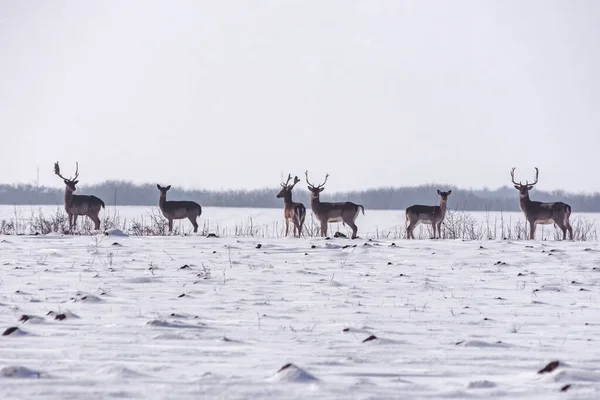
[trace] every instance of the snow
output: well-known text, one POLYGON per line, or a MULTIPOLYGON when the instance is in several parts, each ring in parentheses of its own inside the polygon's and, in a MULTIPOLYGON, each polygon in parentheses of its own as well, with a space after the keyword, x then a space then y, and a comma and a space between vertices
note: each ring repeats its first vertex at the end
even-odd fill
POLYGON ((191 235, 162 237, 22 235, 0 237, 0 332, 17 327, 11 334, 0 336, 0 397, 36 399, 99 398, 118 397, 132 399, 260 398, 297 399, 462 398, 600 399, 599 327, 600 243, 540 241, 383 240, 204 237, 191 235), (549 372, 537 373, 555 359, 559 366, 549 372))

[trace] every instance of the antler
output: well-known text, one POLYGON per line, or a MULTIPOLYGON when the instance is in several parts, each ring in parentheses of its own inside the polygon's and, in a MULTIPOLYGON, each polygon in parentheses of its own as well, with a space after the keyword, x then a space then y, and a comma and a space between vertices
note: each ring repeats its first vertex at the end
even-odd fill
POLYGON ((286 182, 284 184, 282 181, 281 186, 285 188, 285 186, 286 188, 289 182, 292 178, 291 179, 291 174, 289 174, 286 182))
POLYGON ((289 187, 290 190, 294 188, 297 183, 301 181, 300 180, 296 175, 294 178, 294 182, 289 187))
POLYGON ((75 177, 73 178, 65 178, 65 177, 61 175, 60 171, 59 162, 55 162, 54 169, 56 175, 65 180, 72 181, 76 180, 79 175, 78 170, 78 162, 76 162, 76 170, 75 177))
POLYGON ((535 181, 533 183, 529 184, 527 180, 525 185, 523 185, 522 182, 518 182, 520 183, 515 182, 514 177, 514 172, 516 168, 512 168, 511 173, 512 183, 519 186, 534 186, 538 181, 539 171, 537 167, 534 167, 536 171, 535 181))
POLYGON ((306 179, 307 184, 313 188, 319 188, 323 187, 326 183, 329 176, 328 172, 323 183, 316 186, 312 184, 308 181, 308 171, 305 171, 306 179))
POLYGON ((534 185, 537 184, 538 180, 539 171, 537 167, 534 167, 536 171, 535 181, 532 183, 528 185, 532 186, 534 185))
POLYGON ((517 167, 513 167, 511 171, 511 179, 513 184, 520 186, 522 186, 522 183, 521 182, 517 183, 514 178, 514 172, 516 168, 517 167))
POLYGON ((323 183, 319 185, 319 188, 324 186, 326 183, 329 176, 329 175, 327 172, 325 179, 323 183))
POLYGON ((309 182, 308 177, 308 172, 306 169, 305 173, 307 185, 308 185, 313 188, 316 187, 311 183, 309 182))
POLYGON ((54 167, 54 171, 56 175, 65 180, 69 180, 68 179, 62 176, 60 172, 59 162, 55 162, 54 167))

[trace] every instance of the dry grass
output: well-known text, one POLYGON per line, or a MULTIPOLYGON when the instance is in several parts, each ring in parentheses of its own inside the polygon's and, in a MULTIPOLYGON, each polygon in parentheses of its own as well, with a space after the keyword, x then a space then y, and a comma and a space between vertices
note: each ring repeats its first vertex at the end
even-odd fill
MULTIPOLYGON (((520 221, 514 222, 511 217, 505 218, 503 213, 492 215, 488 213, 483 220, 475 218, 473 214, 462 210, 448 210, 441 231, 442 239, 481 240, 526 240, 529 235, 529 227, 520 221)), ((101 222, 102 231, 117 229, 133 236, 193 235, 192 225, 186 220, 174 220, 173 233, 168 233, 168 222, 156 207, 152 207, 144 216, 128 220, 120 217, 117 208, 107 209, 101 222)), ((54 213, 47 215, 40 210, 32 210, 29 218, 23 218, 15 208, 15 217, 0 221, 0 234, 7 235, 59 233, 69 234, 67 213, 59 206, 54 213)), ((210 233, 222 237, 281 238, 285 233, 285 223, 280 221, 269 224, 256 224, 251 217, 244 221, 239 221, 231 227, 223 227, 218 224, 211 224, 210 219, 203 218, 197 235, 205 236, 210 233)), ((576 241, 598 241, 598 231, 594 220, 579 215, 571 220, 576 241)), ((373 234, 363 236, 364 239, 376 239, 385 240, 406 239, 406 226, 400 223, 391 230, 381 230, 377 228, 373 234)), ((538 225, 535 236, 539 240, 555 240, 562 239, 562 232, 554 227, 538 225)), ((309 212, 303 230, 303 237, 320 237, 320 223, 309 212)), ((79 217, 77 226, 71 234, 84 235, 97 234, 90 219, 86 217, 79 217)), ((427 239, 432 237, 431 225, 420 224, 415 230, 415 236, 419 239, 427 239)), ((331 236, 338 231, 350 236, 352 230, 340 223, 329 224, 328 233, 331 236)), ((294 233, 290 226, 290 236, 294 233)))

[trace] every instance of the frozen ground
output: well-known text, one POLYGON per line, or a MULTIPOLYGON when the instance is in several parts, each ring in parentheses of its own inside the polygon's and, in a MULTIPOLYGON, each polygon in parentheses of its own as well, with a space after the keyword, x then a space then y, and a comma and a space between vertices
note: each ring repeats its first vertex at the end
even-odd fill
POLYGON ((457 241, 374 241, 307 239, 252 239, 185 237, 58 236, 0 236, 0 331, 7 334, 0 337, 0 398, 49 399, 94 399, 117 398, 150 399, 214 398, 417 399, 421 398, 600 399, 600 315, 599 311, 600 246, 597 242, 457 241), (561 361, 557 369, 540 375, 536 372, 555 359, 561 361))

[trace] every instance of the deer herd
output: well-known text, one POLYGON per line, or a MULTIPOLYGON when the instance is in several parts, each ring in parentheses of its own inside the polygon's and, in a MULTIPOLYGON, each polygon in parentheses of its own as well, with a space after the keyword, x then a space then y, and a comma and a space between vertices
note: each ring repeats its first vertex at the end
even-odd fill
MULTIPOLYGON (((564 241, 569 233, 569 240, 573 240, 573 230, 570 224, 571 207, 563 202, 551 202, 547 203, 531 200, 528 193, 538 181, 539 171, 536 166, 534 183, 516 182, 514 177, 515 167, 510 172, 512 182, 519 193, 520 207, 530 227, 530 239, 535 239, 535 232, 537 224, 555 224, 562 232, 564 241)), ((320 233, 323 237, 327 236, 328 223, 341 222, 352 229, 352 239, 358 238, 358 228, 355 222, 360 212, 365 215, 364 206, 350 202, 321 202, 320 195, 324 190, 329 174, 325 176, 323 183, 316 185, 309 182, 308 171, 305 172, 307 187, 311 194, 310 203, 313 214, 320 225, 320 233)), ((79 175, 77 162, 74 178, 66 178, 61 175, 59 164, 57 161, 54 166, 55 174, 65 182, 64 207, 69 219, 69 228, 71 232, 76 225, 78 216, 88 216, 94 223, 94 230, 100 230, 99 211, 106 206, 101 199, 92 195, 74 195, 79 175)), ((441 226, 446 214, 448 198, 453 191, 436 191, 440 199, 440 205, 414 205, 407 208, 405 214, 407 229, 407 239, 415 239, 414 230, 420 223, 431 224, 434 238, 441 238, 441 226)), ((202 208, 198 203, 191 201, 166 201, 167 193, 171 186, 156 185, 159 191, 159 208, 168 222, 169 232, 173 230, 173 220, 189 219, 196 233, 198 230, 197 218, 202 214, 202 208)), ((300 180, 296 175, 293 181, 290 173, 286 181, 281 183, 281 191, 275 196, 284 200, 285 237, 289 234, 290 220, 293 225, 293 233, 295 237, 301 237, 306 215, 306 207, 301 203, 293 201, 292 191, 300 180)))

